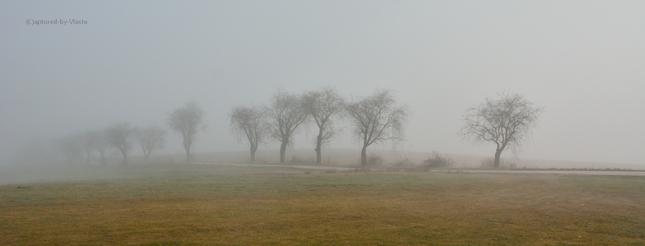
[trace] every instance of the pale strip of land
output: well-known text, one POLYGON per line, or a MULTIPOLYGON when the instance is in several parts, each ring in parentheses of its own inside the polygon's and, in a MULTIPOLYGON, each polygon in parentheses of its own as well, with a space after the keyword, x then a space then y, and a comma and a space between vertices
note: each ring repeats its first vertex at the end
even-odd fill
MULTIPOLYGON (((463 172, 527 173, 558 174, 618 175, 644 176, 645 166, 640 164, 572 161, 535 160, 515 158, 502 159, 507 166, 500 170, 479 170, 483 161, 491 157, 461 155, 455 154, 441 154, 453 161, 452 169, 459 169, 463 172), (576 170, 558 170, 560 169, 578 169, 576 170)), ((323 159, 321 165, 313 164, 315 157, 314 150, 287 150, 287 164, 277 164, 279 155, 277 150, 261 150, 257 152, 255 164, 245 164, 250 163, 248 151, 232 151, 201 153, 194 153, 195 163, 213 163, 243 165, 263 165, 269 167, 292 167, 304 169, 347 171, 352 171, 359 167, 358 163, 360 151, 352 149, 329 149, 323 151, 323 159)), ((0 167, 0 184, 72 181, 104 179, 116 176, 126 170, 121 164, 121 158, 117 156, 110 156, 106 167, 101 166, 97 156, 90 164, 80 163, 32 163, 21 165, 13 165, 0 167)), ((434 156, 430 153, 409 151, 369 150, 370 155, 375 155, 382 159, 382 165, 368 168, 375 171, 391 171, 409 169, 421 166, 423 161, 434 156), (406 160, 405 165, 398 165, 402 160, 406 160)), ((152 156, 148 165, 173 165, 184 163, 185 154, 162 154, 152 156)), ((142 156, 131 156, 129 168, 136 168, 145 162, 142 156)))
MULTIPOLYGON (((548 174, 571 175, 607 175, 630 176, 645 176, 645 171, 621 171, 599 170, 488 170, 466 169, 436 169, 428 171, 435 172, 452 172, 475 173, 490 173, 523 174, 548 174)), ((317 165, 303 165, 281 164, 256 164, 234 163, 193 163, 193 164, 216 165, 222 165, 246 167, 265 167, 288 168, 308 169, 317 170, 355 171, 362 168, 317 165)), ((406 169, 370 167, 365 170, 376 171, 402 171, 406 169)))
MULTIPOLYGON (((645 163, 640 164, 634 163, 604 162, 580 161, 554 160, 544 160, 520 158, 503 155, 502 159, 504 163, 512 168, 523 169, 547 169, 551 168, 564 169, 616 169, 645 170, 645 163)), ((406 159, 413 163, 420 164, 422 161, 433 157, 433 152, 407 151, 393 151, 389 149, 374 149, 368 151, 368 156, 373 155, 380 157, 383 161, 382 166, 387 167, 395 163, 406 159)), ((321 165, 332 166, 355 166, 359 164, 360 150, 356 149, 323 149, 322 161, 321 165)), ((246 163, 250 162, 249 151, 219 151, 221 152, 199 153, 194 155, 195 161, 202 162, 241 163, 246 163)), ((454 162, 453 167, 458 168, 477 168, 481 166, 482 161, 492 158, 493 153, 489 156, 478 156, 448 153, 439 153, 449 158, 454 162)), ((286 155, 288 163, 313 163, 315 159, 315 152, 311 149, 292 149, 287 151, 286 155)), ((279 154, 278 150, 270 150, 259 150, 256 154, 256 163, 277 163, 279 160, 279 154)), ((182 155, 166 155, 158 157, 158 161, 182 161, 182 155)))

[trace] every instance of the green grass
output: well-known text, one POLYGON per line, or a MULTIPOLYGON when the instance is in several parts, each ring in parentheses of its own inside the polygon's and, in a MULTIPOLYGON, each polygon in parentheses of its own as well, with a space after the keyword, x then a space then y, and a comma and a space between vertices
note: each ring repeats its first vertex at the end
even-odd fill
POLYGON ((117 169, 102 177, 100 168, 93 171, 93 180, 70 182, 28 183, 0 186, 0 245, 247 245, 251 244, 290 245, 554 245, 622 244, 645 245, 645 177, 603 176, 397 172, 339 172, 333 173, 284 168, 214 166, 204 165, 148 165, 117 169))

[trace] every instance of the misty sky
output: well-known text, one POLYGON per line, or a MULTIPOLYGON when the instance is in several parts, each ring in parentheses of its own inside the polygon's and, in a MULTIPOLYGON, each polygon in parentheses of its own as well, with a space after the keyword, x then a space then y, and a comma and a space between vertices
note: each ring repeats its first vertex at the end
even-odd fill
MULTIPOLYGON (((117 122, 128 121, 135 126, 159 125, 165 127, 168 113, 192 100, 204 109, 208 128, 193 148, 197 152, 249 149, 230 133, 228 113, 235 105, 265 104, 278 88, 298 93, 330 84, 347 98, 367 96, 377 89, 393 90, 399 102, 407 104, 412 112, 406 132, 408 141, 401 146, 406 150, 493 156, 495 146, 475 145, 456 134, 463 125, 464 110, 504 91, 522 94, 530 101, 545 108, 531 142, 519 156, 523 158, 609 162, 645 163, 645 1, 401 1, 394 1, 101 1, 0 1, 0 159, 6 160, 30 139, 58 137, 87 130, 101 129, 117 122), (27 25, 29 20, 84 20, 88 24, 53 24, 27 25)), ((171 132, 163 153, 183 153, 180 136, 171 132)), ((295 141, 295 148, 312 148, 313 131, 303 131, 295 141)), ((344 134, 329 145, 333 148, 360 148, 348 137, 349 128, 344 134)), ((275 141, 262 149, 278 149, 275 141)), ((133 153, 141 154, 137 146, 133 153)))

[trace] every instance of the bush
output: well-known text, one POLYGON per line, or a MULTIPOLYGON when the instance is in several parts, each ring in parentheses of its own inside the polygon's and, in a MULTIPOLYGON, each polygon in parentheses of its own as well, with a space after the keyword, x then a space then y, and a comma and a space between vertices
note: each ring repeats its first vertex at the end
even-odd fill
POLYGON ((480 168, 493 168, 494 164, 494 159, 492 158, 488 158, 481 160, 480 164, 480 168))
POLYGON ((445 156, 440 155, 437 151, 433 152, 434 157, 424 160, 422 165, 423 167, 432 168, 439 168, 448 167, 452 166, 454 162, 449 158, 445 156))
POLYGON ((411 161, 406 157, 402 160, 397 161, 393 163, 392 162, 392 166, 399 167, 411 167, 416 166, 416 163, 412 161, 411 161))
POLYGON ((370 166, 381 166, 384 162, 383 158, 380 155, 373 153, 372 154, 371 153, 367 159, 367 165, 370 166))

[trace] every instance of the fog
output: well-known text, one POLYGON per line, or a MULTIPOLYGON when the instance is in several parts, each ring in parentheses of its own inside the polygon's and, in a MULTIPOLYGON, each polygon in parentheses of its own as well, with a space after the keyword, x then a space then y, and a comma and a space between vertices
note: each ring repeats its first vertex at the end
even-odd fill
MULTIPOLYGON (((279 88, 297 94, 331 85, 347 99, 365 97, 379 89, 392 90, 398 103, 407 105, 411 113, 406 126, 406 140, 399 147, 406 151, 451 153, 459 155, 492 156, 496 148, 490 144, 475 145, 457 134, 463 126, 465 110, 501 92, 518 93, 545 110, 524 151, 516 154, 519 158, 549 160, 645 164, 645 1, 411 1, 195 1, 184 2, 140 1, 107 2, 47 1, 2 1, 0 5, 0 162, 9 165, 18 151, 30 142, 56 138, 85 131, 102 129, 115 123, 127 121, 134 126, 144 127, 155 124, 168 129, 167 114, 193 101, 203 109, 207 131, 198 135, 193 149, 195 153, 247 150, 249 146, 231 134, 229 114, 234 106, 265 104, 279 88)), ((358 159, 360 144, 350 138, 351 129, 345 129, 327 148, 355 150, 358 159)), ((293 149, 313 149, 314 127, 302 128, 294 141, 293 149)), ((178 133, 168 132, 165 146, 158 154, 183 153, 182 140, 178 133)), ((273 141, 259 149, 278 152, 279 142, 273 141)), ((134 146, 132 155, 142 155, 140 147, 134 146)), ((503 157, 515 156, 511 151, 505 151, 503 157)), ((390 149, 387 144, 370 148, 390 149)))

